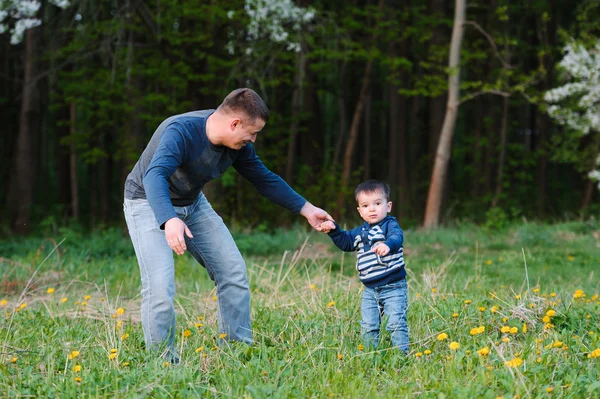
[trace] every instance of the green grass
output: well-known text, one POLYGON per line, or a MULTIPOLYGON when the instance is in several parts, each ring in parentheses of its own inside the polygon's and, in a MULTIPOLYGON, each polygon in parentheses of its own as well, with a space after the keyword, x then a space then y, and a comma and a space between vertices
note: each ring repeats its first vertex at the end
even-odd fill
POLYGON ((4 299, 0 322, 0 397, 116 397, 123 398, 228 397, 277 398, 300 397, 486 397, 600 397, 600 357, 591 357, 592 351, 600 347, 600 304, 599 297, 600 225, 595 222, 575 222, 550 225, 518 224, 496 232, 466 224, 431 232, 405 231, 405 246, 409 277, 411 352, 407 358, 392 349, 386 332, 377 351, 362 348, 359 327, 361 286, 354 273, 354 255, 337 252, 326 236, 299 230, 255 234, 240 231, 233 234, 247 261, 251 288, 255 345, 217 346, 216 305, 212 283, 204 270, 188 255, 176 258, 178 341, 183 364, 169 367, 144 350, 142 329, 139 320, 139 272, 128 237, 117 228, 88 234, 65 230, 52 237, 11 238, 0 242, 0 300, 4 299), (504 363, 516 358, 524 360, 520 366, 511 368, 504 363), (556 311, 548 326, 542 319, 549 309, 556 311), (485 358, 476 352, 485 346, 491 350, 485 358), (484 333, 471 335, 472 328, 485 326, 484 333), (455 352, 448 347, 453 340, 461 345, 455 352), (574 298, 575 291, 582 290, 586 297, 574 298), (437 340, 439 333, 447 333, 448 339, 437 340), (517 331, 502 333, 505 326, 517 331), (108 358, 116 348, 116 359, 108 358), (69 360, 73 350, 80 354, 69 360))

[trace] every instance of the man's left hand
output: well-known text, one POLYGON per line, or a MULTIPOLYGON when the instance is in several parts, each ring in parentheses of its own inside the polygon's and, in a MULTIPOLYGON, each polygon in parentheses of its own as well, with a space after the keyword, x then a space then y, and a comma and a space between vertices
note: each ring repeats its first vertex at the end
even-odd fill
POLYGON ((312 227, 317 231, 321 231, 321 223, 328 220, 334 220, 327 212, 320 208, 316 207, 307 201, 299 213, 304 216, 312 227))

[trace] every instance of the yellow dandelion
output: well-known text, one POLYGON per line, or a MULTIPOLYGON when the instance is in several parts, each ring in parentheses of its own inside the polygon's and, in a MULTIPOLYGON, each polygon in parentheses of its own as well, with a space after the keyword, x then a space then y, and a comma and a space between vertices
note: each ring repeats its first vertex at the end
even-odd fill
POLYGON ((543 339, 539 338, 537 338, 536 341, 538 343, 542 343, 543 341, 543 339))
POLYGON ((335 301, 330 301, 326 306, 326 308, 329 308, 335 306, 335 301))
POLYGON ((482 356, 487 356, 490 352, 490 351, 489 347, 485 347, 478 350, 477 351, 478 354, 482 356))
POLYGON ((101 302, 105 301, 105 299, 106 298, 102 297, 100 299, 101 302))
POLYGON ((62 303, 66 303, 68 299, 67 297, 63 297, 61 300, 62 303))
POLYGON ((359 344, 358 346, 358 350, 361 351, 365 350, 364 349, 364 345, 363 344, 359 344))
POLYGON ((551 393, 553 391, 553 387, 548 387, 546 390, 547 393, 551 393))
POLYGON ((518 300, 522 299, 521 298, 521 296, 522 295, 519 294, 515 295, 515 298, 518 300))
POLYGON ((225 339, 227 336, 227 334, 225 333, 223 333, 219 335, 220 340, 221 339, 225 339))
POLYGON ((598 294, 594 294, 591 298, 592 301, 594 301, 599 298, 598 294))
POLYGON ((502 337, 502 342, 506 343, 510 342, 510 338, 506 337, 502 337))
POLYGON ((120 365, 123 367, 127 367, 131 364, 129 362, 125 362, 120 365))
POLYGON ((464 304, 468 304, 467 305, 471 303, 472 302, 469 298, 468 300, 466 300, 465 299, 464 304))
POLYGON ((337 357, 340 361, 341 360, 343 359, 343 355, 342 354, 338 354, 337 357))
POLYGON ((537 287, 533 289, 534 294, 535 293, 539 293, 540 292, 540 288, 537 287))
POLYGON ((498 311, 498 307, 497 306, 493 306, 490 308, 490 312, 492 313, 496 313, 498 311))
POLYGON ((432 351, 428 349, 423 352, 425 353, 423 354, 428 355, 432 353, 432 351))
POLYGON ((596 333, 593 331, 589 331, 589 335, 593 335, 596 333))
POLYGON ((457 313, 453 313, 452 317, 454 318, 458 318, 459 316, 459 314, 457 313))
POLYGON ((561 347, 563 344, 563 342, 559 341, 555 341, 552 343, 552 347, 561 347))
POLYGON ((74 359, 78 357, 80 353, 80 351, 72 351, 69 356, 68 358, 70 359, 74 359))
POLYGON ((460 348, 460 344, 458 342, 454 341, 450 343, 449 346, 450 349, 456 351, 454 350, 458 350, 460 348))
POLYGON ((588 354, 588 357, 591 358, 596 358, 600 357, 600 347, 596 349, 588 354))
POLYGON ((309 288, 314 291, 317 291, 318 289, 316 285, 314 284, 310 284, 309 288))
POLYGON ((22 303, 19 307, 19 309, 23 309, 27 307, 27 303, 22 303))
POLYGON ((12 357, 11 359, 11 363, 13 363, 13 364, 17 362, 18 361, 18 357, 12 357))
POLYGON ((479 311, 482 312, 483 312, 487 309, 484 307, 479 307, 479 311))
POLYGON ((113 349, 110 349, 110 353, 116 353, 119 351, 115 348, 111 348, 113 349))
POLYGON ((3 299, 1 300, 0 301, 0 307, 4 307, 8 304, 8 300, 7 299, 3 299))
POLYGON ((421 352, 417 352, 416 354, 415 352, 415 357, 422 357, 423 355, 423 353, 421 352))
POLYGON ((517 357, 514 358, 514 359, 507 361, 505 361, 505 363, 508 367, 513 368, 515 368, 520 366, 523 364, 523 360, 521 358, 517 357))
POLYGON ((553 310, 551 309, 547 311, 546 314, 547 316, 552 317, 556 315, 556 312, 553 310))
POLYGON ((524 323, 522 327, 522 331, 523 333, 527 333, 527 331, 528 329, 526 324, 524 323))
POLYGON ((215 294, 212 298, 213 301, 217 301, 218 298, 215 294))
POLYGON ((51 287, 47 289, 47 294, 51 294, 55 292, 55 289, 51 287))
POLYGON ((503 257, 499 257, 498 260, 498 261, 502 262, 504 260, 503 257))
POLYGON ((86 303, 85 301, 81 303, 81 306, 85 307, 87 305, 87 301, 86 303))
POLYGON ((468 355, 470 355, 471 351, 470 350, 466 350, 465 354, 466 353, 468 355))
POLYGON ((446 340, 448 337, 449 336, 445 333, 441 333, 437 336, 437 340, 440 341, 446 340))
POLYGON ((187 329, 183 332, 184 339, 185 338, 187 338, 191 336, 192 334, 191 330, 187 329))
POLYGON ((164 367, 168 367, 170 366, 170 362, 166 361, 162 363, 163 368, 164 367))
POLYGON ((76 383, 80 383, 82 382, 82 378, 80 377, 75 377, 74 379, 76 383))
POLYGON ((508 317, 503 317, 502 321, 505 323, 508 321, 508 317))
POLYGON ((75 373, 79 373, 80 372, 82 368, 81 365, 75 365, 74 367, 73 365, 73 370, 75 373))
POLYGON ((204 350, 204 346, 200 346, 202 347, 198 347, 195 351, 197 353, 199 353, 203 351, 204 350))
POLYGON ((112 360, 116 359, 117 355, 117 353, 110 353, 108 356, 109 359, 112 360))
POLYGON ((431 289, 432 293, 436 293, 437 292, 437 288, 434 287, 431 289))
POLYGON ((87 295, 83 298, 87 301, 89 301, 90 298, 91 300, 91 295, 87 295))
POLYGON ((203 323, 195 323, 195 327, 197 328, 201 328, 203 327, 203 323))
POLYGON ((508 326, 503 326, 502 328, 501 326, 501 331, 502 333, 506 333, 510 332, 510 327, 508 326))
POLYGON ((493 263, 492 260, 488 259, 486 262, 487 265, 491 265, 493 263))
POLYGON ((530 309, 533 309, 535 305, 532 303, 530 303, 529 306, 530 309))
POLYGON ((125 309, 120 307, 118 309, 117 307, 116 313, 119 315, 123 315, 125 313, 125 309))
POLYGON ((585 294, 583 290, 579 289, 578 290, 577 289, 573 295, 574 299, 581 298, 585 297, 585 294))
POLYGON ((512 334, 516 334, 518 332, 518 328, 516 327, 511 327, 510 329, 510 333, 512 334))
POLYGON ((551 320, 549 316, 547 315, 545 315, 542 319, 543 322, 546 323, 550 323, 551 320))
POLYGON ((125 333, 126 334, 121 335, 121 339, 124 340, 128 339, 129 338, 129 334, 125 333))
POLYGON ((541 357, 537 357, 536 360, 537 363, 541 363, 542 362, 542 358, 541 357))

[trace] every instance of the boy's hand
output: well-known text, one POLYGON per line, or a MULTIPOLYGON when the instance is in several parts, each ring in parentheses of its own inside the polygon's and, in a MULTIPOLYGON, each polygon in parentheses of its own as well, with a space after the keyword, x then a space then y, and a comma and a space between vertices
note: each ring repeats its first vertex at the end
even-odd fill
POLYGON ((320 227, 320 231, 325 232, 323 233, 328 233, 336 228, 334 223, 332 221, 328 220, 326 221, 321 223, 320 227))
POLYGON ((377 253, 378 255, 383 256, 387 255, 389 253, 390 249, 387 245, 383 243, 379 243, 373 248, 373 252, 377 253))

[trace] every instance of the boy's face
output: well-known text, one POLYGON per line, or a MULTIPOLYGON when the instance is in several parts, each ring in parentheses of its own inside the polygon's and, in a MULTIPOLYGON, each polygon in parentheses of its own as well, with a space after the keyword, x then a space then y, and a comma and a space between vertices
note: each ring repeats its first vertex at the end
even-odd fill
POLYGON ((358 194, 357 199, 358 205, 357 209, 363 220, 371 224, 375 224, 384 219, 391 210, 392 206, 392 202, 388 201, 384 193, 380 191, 374 192, 362 192, 358 194))

